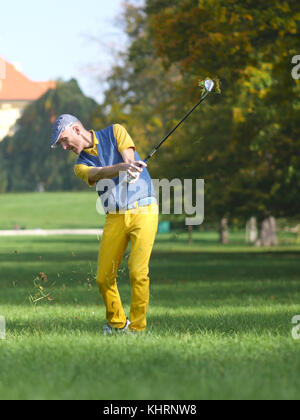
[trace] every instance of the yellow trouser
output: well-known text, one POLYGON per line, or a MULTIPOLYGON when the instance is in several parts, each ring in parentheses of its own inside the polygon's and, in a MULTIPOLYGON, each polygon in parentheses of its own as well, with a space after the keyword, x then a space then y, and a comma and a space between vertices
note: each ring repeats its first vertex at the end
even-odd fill
POLYGON ((149 262, 158 226, 158 207, 156 203, 151 205, 134 209, 127 210, 125 214, 120 213, 107 215, 99 252, 97 282, 106 307, 106 315, 109 325, 116 328, 123 328, 126 322, 126 318, 117 286, 117 272, 130 239, 131 245, 131 251, 128 265, 132 290, 130 315, 131 329, 141 331, 145 329, 146 325, 146 314, 149 302, 149 262))

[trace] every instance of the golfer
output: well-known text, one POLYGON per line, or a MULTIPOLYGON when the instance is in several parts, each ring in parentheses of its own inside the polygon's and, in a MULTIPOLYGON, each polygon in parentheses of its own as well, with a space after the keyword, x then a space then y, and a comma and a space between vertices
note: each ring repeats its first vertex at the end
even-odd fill
POLYGON ((144 331, 146 327, 146 315, 149 302, 149 262, 158 226, 158 207, 151 178, 145 164, 135 150, 135 145, 124 127, 118 124, 110 126, 100 131, 88 131, 76 117, 64 114, 57 119, 52 130, 51 148, 55 148, 60 145, 65 150, 70 150, 79 156, 74 169, 76 175, 91 187, 97 184, 97 189, 106 213, 106 219, 98 257, 97 283, 106 307, 106 317, 108 322, 103 329, 104 334, 129 331, 137 332, 144 331), (117 273, 129 241, 131 245, 131 251, 128 263, 132 290, 130 314, 129 320, 125 315, 117 285, 117 273), (124 173, 133 184, 127 182, 120 176, 124 173), (101 184, 107 182, 112 188, 104 188, 101 184), (121 187, 126 194, 115 194, 121 187))

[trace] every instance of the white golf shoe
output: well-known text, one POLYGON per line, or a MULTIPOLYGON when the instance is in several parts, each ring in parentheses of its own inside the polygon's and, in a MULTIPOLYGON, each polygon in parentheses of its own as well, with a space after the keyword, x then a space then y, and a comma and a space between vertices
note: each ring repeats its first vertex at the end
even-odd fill
POLYGON ((125 326, 122 328, 115 328, 111 327, 108 323, 104 325, 103 329, 102 331, 103 335, 110 335, 114 333, 123 333, 127 332, 130 325, 131 324, 128 318, 127 317, 125 326))

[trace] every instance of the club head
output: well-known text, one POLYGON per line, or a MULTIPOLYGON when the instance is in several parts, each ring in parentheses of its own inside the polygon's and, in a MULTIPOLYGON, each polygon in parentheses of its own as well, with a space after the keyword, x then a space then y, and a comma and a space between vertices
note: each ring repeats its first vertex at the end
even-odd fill
POLYGON ((213 89, 215 84, 211 79, 210 81, 209 79, 205 81, 204 85, 207 92, 211 92, 213 89))

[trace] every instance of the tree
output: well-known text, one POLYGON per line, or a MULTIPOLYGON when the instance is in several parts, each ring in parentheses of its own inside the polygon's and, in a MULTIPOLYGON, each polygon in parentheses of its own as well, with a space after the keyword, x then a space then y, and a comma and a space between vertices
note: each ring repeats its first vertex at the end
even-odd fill
MULTIPOLYGON (((207 182, 206 200, 214 215, 237 215, 245 220, 254 215, 262 222, 272 216, 292 216, 300 213, 299 186, 300 179, 299 166, 299 126, 297 117, 299 106, 299 84, 291 78, 290 60, 293 55, 297 54, 300 13, 298 2, 223 0, 194 0, 174 1, 148 0, 146 10, 149 19, 152 23, 152 33, 156 49, 166 66, 177 64, 181 68, 181 72, 193 79, 197 75, 218 74, 223 82, 224 94, 221 106, 216 108, 214 125, 211 118, 200 124, 201 133, 208 126, 212 145, 201 149, 204 159, 209 163, 204 165, 207 182)), ((186 157, 194 155, 191 148, 186 157)), ((190 131, 194 130, 190 123, 190 131)))
MULTIPOLYGON (((142 156, 148 153, 151 149, 162 137, 175 120, 172 112, 177 105, 177 88, 182 78, 176 68, 171 68, 167 73, 162 65, 162 60, 157 57, 149 29, 149 23, 143 7, 137 6, 127 3, 125 6, 123 15, 124 29, 129 39, 129 47, 125 53, 119 54, 122 64, 114 66, 107 80, 108 87, 105 93, 105 99, 94 115, 94 124, 108 125, 116 122, 124 124, 137 144, 142 156)), ((152 171, 157 175, 158 163, 153 161, 152 171)))
POLYGON ((293 1, 215 0, 147 0, 144 8, 127 4, 124 15, 126 32, 129 38, 129 48, 123 56, 123 64, 115 67, 110 76, 104 102, 95 114, 95 123, 106 122, 120 122, 127 126, 142 153, 147 153, 199 98, 198 79, 218 75, 223 81, 223 96, 215 98, 211 97, 173 136, 150 163, 151 174, 157 177, 205 179, 205 212, 207 221, 228 220, 238 217, 245 222, 254 215, 260 224, 272 216, 287 216, 299 214, 299 132, 297 116, 299 105, 299 83, 291 79, 288 57, 297 54, 300 15, 298 4, 293 1))
POLYGON ((77 157, 58 149, 54 152, 50 147, 52 125, 58 116, 63 113, 75 114, 87 127, 91 127, 91 116, 97 105, 95 101, 84 96, 74 79, 69 82, 58 82, 56 90, 50 90, 38 100, 26 107, 22 116, 18 122, 17 130, 13 137, 6 137, 0 145, 0 155, 4 161, 0 177, 0 182, 3 191, 36 191, 41 187, 47 191, 60 191, 81 189, 85 186, 74 176, 73 167, 77 157))

